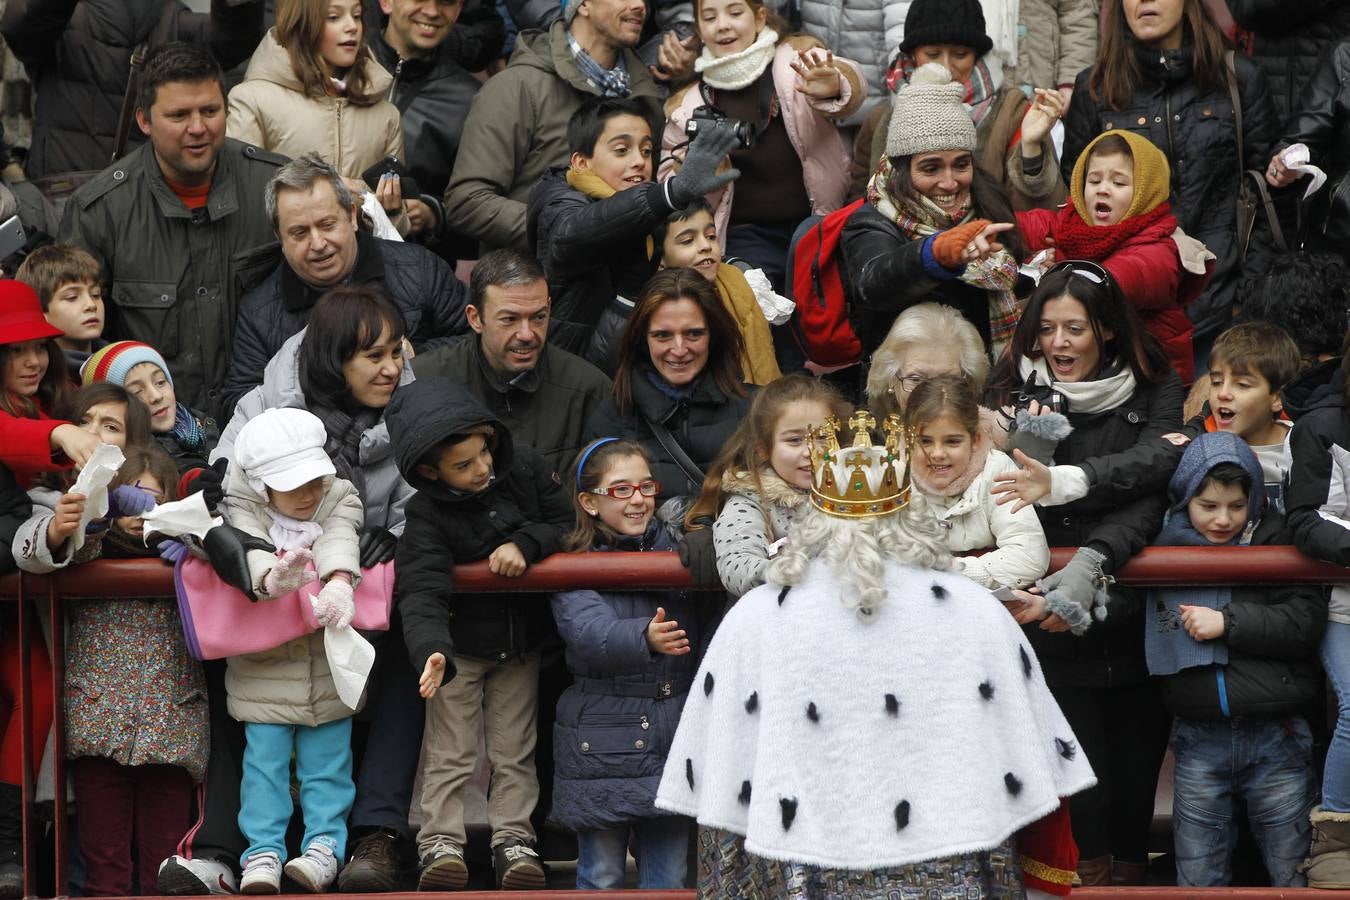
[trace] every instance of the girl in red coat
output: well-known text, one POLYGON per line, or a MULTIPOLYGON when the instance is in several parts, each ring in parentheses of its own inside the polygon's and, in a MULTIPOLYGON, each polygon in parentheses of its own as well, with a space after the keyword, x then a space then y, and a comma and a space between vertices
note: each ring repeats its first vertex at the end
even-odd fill
POLYGON ((29 285, 13 280, 0 280, 0 462, 9 467, 22 487, 27 489, 38 472, 69 468, 72 462, 84 463, 100 443, 98 438, 73 424, 49 418, 50 412, 64 400, 71 389, 62 351, 54 342, 63 332, 46 321, 37 295, 29 285))
POLYGON ((1187 386, 1193 381, 1192 326, 1183 307, 1202 292, 1212 273, 1214 256, 1199 242, 1182 232, 1169 204, 1170 170, 1166 156, 1147 139, 1130 131, 1112 130, 1099 135, 1078 158, 1069 188, 1071 202, 1054 211, 1039 209, 1016 213, 1017 224, 1029 249, 1054 248, 1057 260, 1082 259, 1097 262, 1107 269, 1140 315, 1148 331, 1161 341, 1174 367, 1187 386))

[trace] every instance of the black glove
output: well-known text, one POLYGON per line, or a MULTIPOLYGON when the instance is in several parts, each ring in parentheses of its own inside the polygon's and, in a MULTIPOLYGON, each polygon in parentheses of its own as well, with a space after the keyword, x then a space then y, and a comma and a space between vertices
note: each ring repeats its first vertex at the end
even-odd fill
POLYGON ((362 534, 359 541, 360 565, 361 569, 367 569, 390 561, 394 558, 397 546, 398 537, 386 529, 375 526, 366 529, 362 534))
POLYGON ((225 497, 225 471, 229 466, 229 459, 217 459, 215 464, 206 468, 198 468, 196 477, 188 482, 188 494, 195 494, 200 491, 202 500, 207 501, 207 509, 215 509, 225 497))
POLYGON ((229 525, 221 525, 207 531, 203 543, 209 562, 216 573, 222 580, 238 589, 255 602, 259 599, 255 592, 247 560, 247 551, 260 550, 274 555, 277 551, 275 547, 265 540, 257 538, 229 525))
POLYGON ((730 121, 721 120, 703 126, 690 143, 679 171, 667 183, 667 195, 671 204, 678 210, 735 180, 740 174, 739 170, 730 168, 719 174, 717 170, 729 152, 738 145, 739 140, 730 121))
POLYGON ((717 560, 713 542, 713 528, 703 527, 686 533, 678 546, 678 554, 681 562, 690 572, 696 586, 722 589, 722 585, 717 567, 717 560))
POLYGON ((201 492, 208 508, 215 509, 222 502, 224 494, 223 485, 229 462, 224 457, 211 466, 199 470, 195 478, 188 484, 187 494, 201 492))

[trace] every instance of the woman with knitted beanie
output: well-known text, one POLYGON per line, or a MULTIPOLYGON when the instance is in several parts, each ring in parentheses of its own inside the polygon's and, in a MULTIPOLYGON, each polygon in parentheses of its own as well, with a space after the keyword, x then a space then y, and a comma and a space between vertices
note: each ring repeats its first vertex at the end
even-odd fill
POLYGON ((899 314, 917 303, 933 300, 958 309, 975 327, 994 357, 1007 344, 1022 309, 1015 291, 1024 250, 1007 194, 975 163, 976 127, 962 104, 964 89, 941 64, 923 65, 894 99, 885 155, 868 185, 865 202, 852 214, 840 233, 841 273, 850 322, 868 361, 899 314))
MULTIPOLYGON (((1015 209, 1052 208, 1066 199, 1049 130, 1063 110, 1063 97, 1055 90, 1030 90, 1031 99, 1009 79, 1000 87, 995 77, 999 63, 985 64, 994 43, 987 32, 985 14, 978 0, 914 0, 906 15, 903 40, 885 78, 892 93, 906 86, 921 65, 933 62, 944 64, 964 90, 962 102, 977 131, 976 164, 985 175, 1006 189, 1015 209)), ((890 104, 881 104, 863 123, 855 140, 849 198, 861 196, 886 151, 891 113, 890 104)))
POLYGON ((1169 202, 1170 170, 1166 156, 1151 141, 1131 131, 1113 130, 1098 136, 1080 156, 1071 174, 1070 203, 1055 211, 1040 209, 1017 213, 1017 224, 1030 253, 1050 246, 1059 260, 1071 259, 1097 261, 1113 276, 1125 297, 1136 308, 1146 329, 1158 339, 1185 385, 1193 382, 1192 324, 1182 308, 1201 294, 1213 271, 1214 254, 1179 228, 1169 202))
POLYGON ((718 236, 726 256, 743 258, 767 274, 776 291, 783 291, 788 244, 797 225, 810 215, 830 213, 844 204, 848 183, 849 152, 834 123, 861 107, 867 88, 856 62, 836 57, 814 37, 786 36, 786 29, 761 0, 695 0, 696 23, 704 48, 694 67, 701 77, 669 100, 658 179, 666 182, 677 170, 688 142, 686 127, 698 109, 709 106, 732 118, 752 125, 755 132, 753 142, 729 153, 729 164, 741 172, 738 180, 706 196, 715 213, 718 236))

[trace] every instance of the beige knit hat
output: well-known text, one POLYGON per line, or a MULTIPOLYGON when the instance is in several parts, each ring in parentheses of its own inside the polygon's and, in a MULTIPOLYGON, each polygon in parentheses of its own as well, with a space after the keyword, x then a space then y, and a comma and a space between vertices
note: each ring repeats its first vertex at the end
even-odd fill
POLYGON ((895 93, 885 149, 888 157, 906 157, 930 152, 959 150, 976 151, 976 130, 970 114, 964 105, 965 86, 952 80, 949 70, 939 63, 928 63, 915 70, 908 84, 895 93))

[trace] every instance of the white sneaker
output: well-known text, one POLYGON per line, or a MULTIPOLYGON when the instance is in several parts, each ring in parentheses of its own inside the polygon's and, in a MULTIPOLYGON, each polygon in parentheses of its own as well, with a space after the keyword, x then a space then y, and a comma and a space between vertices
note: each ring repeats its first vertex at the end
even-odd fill
POLYGON ((280 893, 281 864, 278 854, 269 851, 251 856, 246 860, 240 884, 240 892, 244 894, 276 894, 280 893))
POLYGON ((212 859, 200 858, 191 858, 175 855, 164 860, 158 870, 157 889, 161 895, 172 896, 204 895, 211 894, 221 895, 236 894, 238 890, 236 877, 231 866, 212 859))
POLYGON ((327 846, 317 843, 311 843, 303 855, 287 862, 284 868, 285 875, 291 879, 304 890, 313 893, 321 893, 327 891, 333 884, 336 878, 339 866, 334 854, 327 846))

